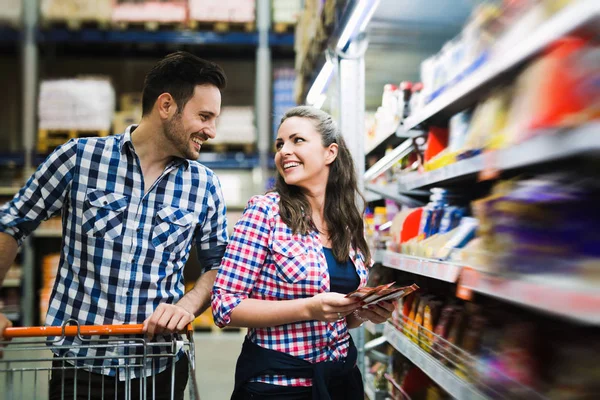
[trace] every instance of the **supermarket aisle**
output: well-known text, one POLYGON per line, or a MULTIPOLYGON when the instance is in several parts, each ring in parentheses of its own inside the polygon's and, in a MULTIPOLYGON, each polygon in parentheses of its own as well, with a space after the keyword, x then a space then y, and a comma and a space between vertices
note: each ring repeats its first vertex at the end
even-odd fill
POLYGON ((196 346, 196 352, 197 362, 196 375, 202 400, 224 400, 229 399, 233 389, 234 379, 235 364, 240 351, 244 336, 242 334, 234 332, 228 332, 217 335, 209 333, 195 333, 194 338, 196 346))

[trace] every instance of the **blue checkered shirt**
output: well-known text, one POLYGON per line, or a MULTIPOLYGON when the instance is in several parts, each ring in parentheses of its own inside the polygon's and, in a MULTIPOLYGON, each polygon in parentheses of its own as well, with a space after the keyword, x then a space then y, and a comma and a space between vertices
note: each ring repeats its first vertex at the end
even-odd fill
MULTIPOLYGON (((136 126, 130 126, 124 134, 100 138, 83 138, 67 142, 52 153, 11 201, 0 208, 0 231, 13 236, 19 244, 44 220, 61 213, 63 236, 60 263, 50 300, 46 321, 47 325, 59 326, 72 317, 82 325, 139 324, 149 317, 160 303, 176 303, 184 294, 183 270, 194 240, 203 270, 218 269, 227 241, 226 211, 219 181, 213 172, 196 161, 176 159, 169 164, 155 183, 150 187, 144 185, 140 164, 131 141, 131 132, 136 126)), ((116 369, 107 367, 124 362, 118 358, 126 352, 123 348, 105 349, 84 349, 77 338, 67 338, 60 344, 77 346, 76 356, 89 358, 84 362, 96 372, 114 376, 116 369), (107 359, 88 360, 95 356, 107 359)), ((153 369, 155 374, 167 368, 167 360, 163 358, 153 369)))

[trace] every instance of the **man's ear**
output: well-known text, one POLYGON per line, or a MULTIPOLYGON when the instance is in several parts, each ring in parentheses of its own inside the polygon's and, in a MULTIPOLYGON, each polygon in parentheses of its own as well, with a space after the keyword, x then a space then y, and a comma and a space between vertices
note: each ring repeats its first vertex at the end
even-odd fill
POLYGON ((174 100, 172 96, 168 93, 162 93, 157 99, 155 105, 162 120, 163 119, 168 119, 172 116, 177 112, 177 105, 174 100))
POLYGON ((338 153, 338 144, 336 143, 331 143, 326 150, 326 165, 330 165, 337 157, 338 153))

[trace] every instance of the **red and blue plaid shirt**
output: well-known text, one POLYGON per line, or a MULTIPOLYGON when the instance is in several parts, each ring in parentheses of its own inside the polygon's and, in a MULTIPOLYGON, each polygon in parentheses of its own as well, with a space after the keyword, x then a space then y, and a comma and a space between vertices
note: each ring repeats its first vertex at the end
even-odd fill
MULTIPOLYGON (((304 298, 330 291, 330 278, 322 245, 316 231, 305 235, 295 234, 282 220, 279 213, 279 195, 273 192, 263 196, 255 196, 249 202, 244 214, 235 227, 217 275, 212 295, 212 306, 215 322, 220 328, 229 325, 231 312, 242 300, 249 298, 273 301, 304 298)), ((331 323, 312 320, 265 328, 250 328, 247 337, 258 346, 290 354, 313 363, 344 360, 348 353, 350 336, 345 319, 331 323)), ((311 379, 293 379, 279 375, 260 376, 253 381, 288 386, 311 386, 311 379)), ((360 278, 360 287, 366 285, 368 272, 362 254, 350 248, 350 256, 360 278)))

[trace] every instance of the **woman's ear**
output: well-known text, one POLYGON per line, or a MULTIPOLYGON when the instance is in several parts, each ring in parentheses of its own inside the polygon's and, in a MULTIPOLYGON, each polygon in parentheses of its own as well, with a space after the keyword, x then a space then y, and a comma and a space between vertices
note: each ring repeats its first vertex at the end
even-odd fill
POLYGON ((326 165, 330 165, 337 157, 338 153, 338 144, 336 143, 331 143, 326 150, 326 165))

